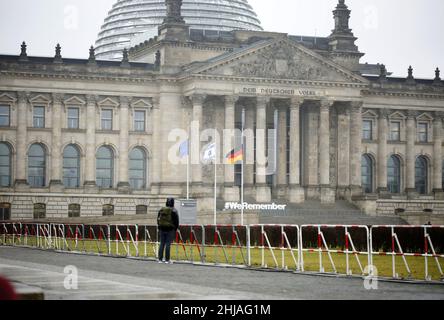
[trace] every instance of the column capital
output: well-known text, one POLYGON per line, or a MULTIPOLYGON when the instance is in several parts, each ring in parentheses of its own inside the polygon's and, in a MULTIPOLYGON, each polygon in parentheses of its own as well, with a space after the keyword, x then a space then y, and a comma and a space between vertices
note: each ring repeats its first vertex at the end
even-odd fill
POLYGON ((441 121, 441 123, 444 118, 444 112, 442 111, 436 111, 438 112, 434 112, 434 117, 435 117, 434 121, 440 121, 441 121))
POLYGON ((410 120, 415 120, 418 115, 418 112, 414 110, 408 110, 406 111, 407 119, 410 120))
POLYGON ((304 102, 304 98, 300 97, 293 97, 291 98, 290 99, 290 107, 291 109, 296 108, 300 108, 304 102))
POLYGON ((63 101, 64 95, 61 93, 53 93, 52 96, 53 104, 61 104, 63 101))
POLYGON ((335 101, 324 99, 322 100, 320 100, 320 111, 323 112, 329 112, 331 108, 335 102, 335 101))
POLYGON ((92 104, 96 104, 98 100, 98 96, 96 95, 86 95, 86 98, 87 104, 91 105, 92 104))
POLYGON ((388 118, 390 111, 389 109, 383 108, 384 109, 379 109, 379 118, 384 119, 388 119, 388 118))
POLYGON ((192 102, 190 97, 186 96, 182 96, 181 100, 182 104, 182 107, 185 108, 191 108, 192 106, 192 102))
POLYGON ((228 95, 226 96, 225 97, 225 102, 226 106, 228 104, 232 105, 236 104, 237 100, 238 101, 240 97, 237 95, 228 95))
POLYGON ((258 96, 260 97, 256 97, 256 101, 257 103, 256 107, 263 106, 267 106, 265 105, 269 103, 271 98, 266 96, 258 96))
POLYGON ((159 109, 160 107, 160 98, 158 96, 154 96, 149 99, 151 102, 153 109, 159 109))
POLYGON ((203 94, 194 94, 189 97, 193 105, 203 105, 204 102, 207 97, 207 95, 203 94))
POLYGON ((17 91, 18 101, 19 102, 27 102, 27 101, 30 96, 30 92, 24 91, 19 91, 18 93, 17 91))
POLYGON ((352 101, 350 104, 350 109, 351 113, 362 113, 363 101, 352 101))
POLYGON ((120 98, 119 96, 120 104, 121 106, 125 106, 128 107, 132 100, 132 97, 122 96, 120 98))

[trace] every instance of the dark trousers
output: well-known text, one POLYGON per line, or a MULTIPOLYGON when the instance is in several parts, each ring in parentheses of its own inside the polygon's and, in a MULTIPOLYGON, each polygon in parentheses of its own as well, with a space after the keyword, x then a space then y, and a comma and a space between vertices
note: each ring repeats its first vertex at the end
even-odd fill
POLYGON ((159 260, 162 261, 164 256, 164 250, 165 252, 165 259, 166 261, 170 261, 171 244, 174 236, 175 235, 175 231, 164 231, 160 230, 160 235, 159 233, 160 239, 160 243, 159 252, 158 257, 159 255, 159 260))

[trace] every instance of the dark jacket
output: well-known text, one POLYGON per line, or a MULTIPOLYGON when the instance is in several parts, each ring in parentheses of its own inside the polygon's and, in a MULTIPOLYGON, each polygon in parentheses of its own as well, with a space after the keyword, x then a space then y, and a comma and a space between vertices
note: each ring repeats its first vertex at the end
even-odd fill
MULTIPOLYGON (((176 231, 179 227, 179 218, 177 210, 175 208, 171 208, 172 210, 172 217, 173 223, 175 227, 173 228, 165 228, 159 227, 159 230, 167 232, 170 231, 176 231)), ((160 216, 160 214, 162 210, 160 210, 158 214, 158 220, 160 216)))

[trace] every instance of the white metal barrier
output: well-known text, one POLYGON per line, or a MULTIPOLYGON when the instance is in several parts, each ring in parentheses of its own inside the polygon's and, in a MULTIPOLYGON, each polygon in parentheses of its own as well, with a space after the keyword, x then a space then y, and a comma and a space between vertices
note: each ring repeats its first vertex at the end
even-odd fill
POLYGON ((301 227, 300 237, 301 259, 302 271, 305 271, 304 264, 304 252, 313 253, 317 252, 319 256, 319 273, 325 273, 325 269, 323 259, 323 254, 327 254, 333 273, 338 273, 338 269, 334 260, 332 254, 341 255, 345 255, 346 275, 352 275, 353 273, 350 261, 350 256, 354 256, 361 275, 365 274, 365 268, 359 258, 360 255, 367 255, 367 265, 371 267, 371 252, 369 240, 369 229, 367 226, 351 225, 302 225, 301 227), (343 232, 338 233, 336 240, 343 236, 343 248, 342 250, 337 243, 335 249, 329 245, 324 233, 327 230, 340 230, 343 229, 343 232), (357 230, 359 229, 365 231, 365 251, 356 250, 355 242, 351 234, 351 230, 357 230), (316 230, 317 238, 317 248, 311 247, 309 248, 304 246, 304 241, 303 232, 310 229, 316 230))
MULTIPOLYGON (((356 269, 363 276, 366 272, 366 266, 372 266, 379 261, 376 257, 385 256, 391 257, 391 262, 383 261, 391 265, 391 278, 399 279, 400 267, 407 273, 407 278, 418 271, 418 264, 409 261, 412 257, 423 258, 425 281, 433 281, 431 274, 439 274, 444 281, 442 262, 444 258, 444 226, 375 226, 371 227, 355 225, 263 225, 239 226, 235 225, 190 225, 179 227, 174 243, 176 250, 176 259, 202 263, 237 265, 253 267, 271 268, 282 270, 290 270, 303 272, 310 271, 303 255, 311 252, 318 255, 316 270, 320 273, 327 273, 325 266, 325 256, 333 273, 341 273, 351 276, 356 269), (399 230, 411 230, 417 234, 421 233, 419 250, 415 251, 410 246, 407 251, 399 230)), ((147 225, 99 225, 27 223, 12 222, 0 224, 0 244, 4 245, 32 247, 89 253, 104 255, 157 257, 159 247, 157 226, 147 225)))
MULTIPOLYGON (((396 279, 400 279, 396 262, 396 257, 401 257, 405 270, 407 273, 407 278, 412 278, 412 271, 410 265, 407 260, 407 257, 424 257, 424 279, 428 281, 432 280, 429 273, 429 257, 434 259, 442 281, 444 279, 444 275, 440 260, 444 258, 444 254, 437 254, 435 248, 434 244, 430 235, 430 231, 434 229, 444 230, 444 226, 403 226, 393 225, 389 226, 377 225, 371 227, 371 230, 369 238, 369 242, 371 246, 372 256, 372 264, 374 264, 373 257, 378 256, 391 256, 392 268, 392 278, 396 279), (405 252, 398 236, 400 230, 415 230, 423 230, 423 252, 405 252), (374 234, 378 230, 386 230, 390 232, 390 237, 391 251, 377 251, 373 250, 374 243, 375 239, 374 234)), ((417 245, 421 247, 422 243, 417 245)))

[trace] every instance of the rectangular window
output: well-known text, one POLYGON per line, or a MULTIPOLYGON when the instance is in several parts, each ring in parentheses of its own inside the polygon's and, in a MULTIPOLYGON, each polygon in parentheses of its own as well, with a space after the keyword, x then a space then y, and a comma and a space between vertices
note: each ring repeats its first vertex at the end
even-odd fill
POLYGON ((8 106, 0 106, 0 127, 9 127, 10 125, 10 107, 8 106))
POLYGON ((370 120, 364 120, 363 123, 363 140, 373 140, 373 137, 372 132, 373 134, 372 125, 372 121, 370 120))
POLYGON ((399 122, 391 122, 390 125, 390 141, 400 141, 400 133, 401 123, 399 122))
POLYGON ((35 107, 34 106, 33 123, 33 127, 36 128, 45 128, 45 107, 39 106, 35 107))
POLYGON ((101 126, 102 130, 112 130, 113 126, 113 111, 108 109, 103 109, 101 115, 101 126))
POLYGON ((79 129, 79 109, 77 108, 68 108, 68 128, 71 129, 79 129))
POLYGON ((145 111, 135 111, 134 114, 134 130, 137 132, 144 132, 145 130, 145 111))
POLYGON ((423 143, 427 143, 428 141, 428 123, 419 123, 418 126, 418 141, 423 143))

